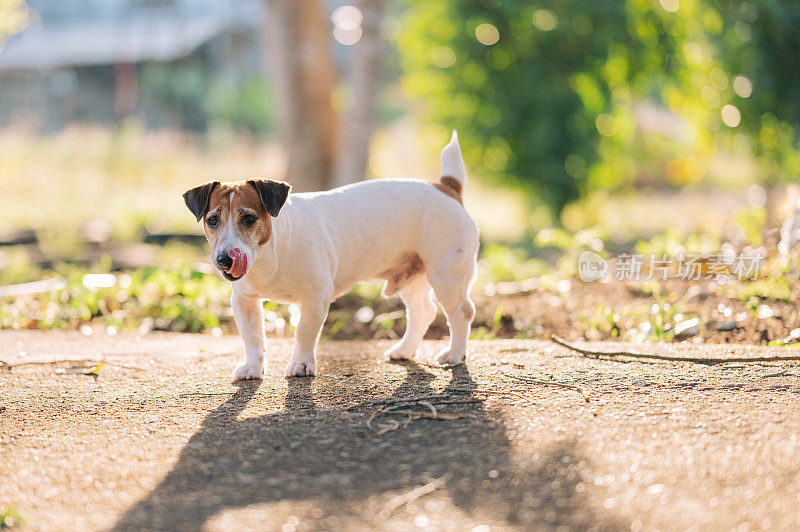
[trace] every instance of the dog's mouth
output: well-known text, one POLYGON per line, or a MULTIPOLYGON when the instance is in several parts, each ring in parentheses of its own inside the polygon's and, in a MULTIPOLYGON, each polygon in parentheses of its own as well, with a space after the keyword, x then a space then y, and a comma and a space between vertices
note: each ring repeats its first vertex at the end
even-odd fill
POLYGON ((230 281, 236 281, 242 278, 244 276, 242 275, 235 277, 228 273, 223 271, 222 274, 224 278, 230 281))
POLYGON ((230 268, 222 272, 224 278, 230 281, 235 281, 241 279, 246 274, 248 267, 248 256, 238 248, 234 248, 227 252, 232 261, 230 268))

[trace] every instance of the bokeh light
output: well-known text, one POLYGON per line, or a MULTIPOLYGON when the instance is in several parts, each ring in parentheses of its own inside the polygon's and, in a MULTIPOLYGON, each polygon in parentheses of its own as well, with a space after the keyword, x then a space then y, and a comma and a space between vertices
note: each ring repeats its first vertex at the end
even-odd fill
POLYGON ((550 31, 554 29, 558 26, 558 18, 553 12, 545 9, 541 9, 534 12, 533 17, 533 23, 536 28, 542 31, 550 31))
POLYGON ((736 106, 729 104, 722 107, 721 114, 722 120, 727 126, 732 127, 736 127, 740 124, 741 120, 741 114, 739 110, 736 106))
POLYGON ((739 96, 743 98, 747 98, 751 96, 753 87, 749 79, 743 76, 737 76, 733 82, 733 88, 735 93, 739 96))
POLYGON ((493 45, 499 41, 499 32, 494 25, 487 23, 482 23, 476 27, 475 34, 478 41, 483 44, 488 46, 493 45))
POLYGON ((334 26, 346 30, 353 30, 359 27, 363 20, 363 14, 357 7, 350 5, 343 5, 334 10, 331 15, 331 20, 334 26))
POLYGON ((612 115, 605 113, 601 113, 596 119, 596 127, 598 131, 601 135, 609 137, 612 136, 616 133, 616 123, 615 119, 612 115))
POLYGON ((333 36, 336 41, 347 46, 352 45, 358 42, 362 35, 361 23, 363 22, 363 14, 357 7, 350 5, 344 5, 335 9, 331 15, 331 20, 334 26, 333 32, 333 36))
POLYGON ((456 61, 456 55, 452 48, 448 46, 440 46, 435 48, 431 52, 431 62, 436 66, 440 68, 448 68, 454 65, 456 61))
POLYGON ((669 12, 677 12, 679 8, 679 0, 660 0, 660 4, 663 9, 669 12))
POLYGON ((719 68, 715 68, 710 71, 709 78, 712 86, 716 89, 720 91, 727 89, 728 85, 728 76, 724 71, 719 68))
POLYGON ((336 41, 344 45, 348 46, 356 44, 360 39, 362 35, 362 31, 360 27, 358 27, 352 30, 347 30, 337 27, 333 28, 333 36, 336 41))

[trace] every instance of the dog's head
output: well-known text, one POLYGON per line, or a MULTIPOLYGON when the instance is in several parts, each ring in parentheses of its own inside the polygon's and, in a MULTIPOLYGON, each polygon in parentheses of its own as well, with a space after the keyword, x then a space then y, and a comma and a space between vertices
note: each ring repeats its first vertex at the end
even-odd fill
POLYGON ((225 278, 232 281, 242 278, 247 272, 259 247, 266 245, 272 234, 272 218, 277 216, 287 199, 291 186, 283 182, 271 180, 258 179, 235 183, 223 183, 212 181, 186 191, 183 196, 186 205, 199 221, 203 221, 204 232, 212 248, 211 263, 220 270, 225 278))

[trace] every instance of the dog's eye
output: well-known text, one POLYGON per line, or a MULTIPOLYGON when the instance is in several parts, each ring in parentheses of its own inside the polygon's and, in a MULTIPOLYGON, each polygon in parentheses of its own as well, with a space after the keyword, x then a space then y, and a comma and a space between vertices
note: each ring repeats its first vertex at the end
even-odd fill
POLYGON ((211 228, 216 227, 219 221, 219 219, 217 215, 213 215, 207 219, 207 223, 211 228))
POLYGON ((252 214, 246 214, 246 215, 242 217, 242 223, 244 223, 244 225, 249 226, 255 223, 256 219, 256 216, 252 214))

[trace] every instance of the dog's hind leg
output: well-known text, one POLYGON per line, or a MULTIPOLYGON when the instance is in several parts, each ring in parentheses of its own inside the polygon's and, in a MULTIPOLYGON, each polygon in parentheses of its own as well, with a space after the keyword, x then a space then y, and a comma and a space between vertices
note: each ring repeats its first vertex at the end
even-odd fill
POLYGON ((475 312, 475 307, 469 296, 470 286, 475 274, 475 266, 474 257, 470 260, 460 248, 450 253, 437 269, 428 272, 429 281, 433 288, 436 298, 441 305, 447 318, 450 334, 450 345, 434 357, 434 362, 444 365, 457 365, 463 363, 466 355, 467 342, 475 312))
POLYGON ((402 339, 385 353, 390 359, 412 359, 431 323, 436 318, 437 308, 432 297, 432 289, 424 274, 420 274, 411 279, 409 283, 400 290, 400 296, 406 307, 407 327, 402 339))

